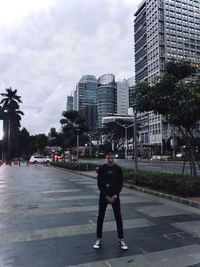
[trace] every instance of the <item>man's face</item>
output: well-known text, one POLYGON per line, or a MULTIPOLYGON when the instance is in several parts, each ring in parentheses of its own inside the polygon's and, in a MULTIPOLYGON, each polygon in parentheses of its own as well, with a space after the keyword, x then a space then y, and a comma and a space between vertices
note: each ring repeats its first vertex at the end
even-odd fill
POLYGON ((108 162, 109 164, 110 162, 110 164, 114 162, 114 153, 110 152, 106 155, 106 158, 108 162))

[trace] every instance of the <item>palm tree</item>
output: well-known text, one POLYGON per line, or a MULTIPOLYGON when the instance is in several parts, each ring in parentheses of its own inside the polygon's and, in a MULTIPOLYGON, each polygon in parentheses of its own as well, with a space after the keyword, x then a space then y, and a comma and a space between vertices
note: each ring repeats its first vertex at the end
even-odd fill
POLYGON ((1 104, 3 104, 3 106, 11 106, 14 104, 12 103, 19 104, 17 103, 22 103, 21 98, 21 96, 19 96, 15 93, 17 93, 17 89, 13 90, 12 90, 11 86, 10 88, 6 88, 6 92, 8 93, 2 93, 1 96, 5 97, 5 98, 1 100, 1 104))
POLYGON ((77 142, 77 129, 79 132, 80 140, 80 144, 82 145, 88 142, 88 137, 86 134, 87 131, 88 133, 88 128, 86 125, 85 119, 82 117, 81 116, 79 112, 74 110, 69 110, 71 111, 65 111, 62 113, 62 117, 63 117, 60 121, 60 122, 62 126, 62 132, 64 139, 64 145, 66 148, 70 148, 70 149, 76 146, 77 142))
POLYGON ((0 93, 3 98, 0 103, 0 104, 4 104, 2 105, 2 109, 4 112, 4 126, 6 134, 5 137, 5 142, 7 145, 7 158, 10 159, 12 152, 13 145, 14 145, 16 140, 14 140, 16 135, 18 135, 20 127, 21 127, 20 120, 21 122, 21 116, 25 114, 19 109, 19 103, 22 103, 21 98, 22 97, 17 95, 17 89, 13 90, 12 90, 11 86, 10 88, 6 88, 6 93, 0 93))

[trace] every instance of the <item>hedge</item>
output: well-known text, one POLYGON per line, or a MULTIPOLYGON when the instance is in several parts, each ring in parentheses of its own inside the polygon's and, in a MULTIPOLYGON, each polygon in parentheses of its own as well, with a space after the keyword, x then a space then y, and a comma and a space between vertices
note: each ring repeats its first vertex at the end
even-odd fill
MULTIPOLYGON (((137 175, 137 180, 136 184, 142 186, 146 187, 167 193, 172 194, 178 195, 184 197, 196 196, 200 196, 200 176, 196 177, 192 177, 188 175, 183 176, 180 174, 174 173, 170 173, 154 172, 148 171, 138 170, 137 175)), ((125 169, 124 171, 123 169, 124 177, 125 181, 129 182, 133 182, 134 172, 134 170, 125 169)))
POLYGON ((62 161, 64 162, 59 161, 61 162, 52 162, 51 165, 64 168, 74 170, 85 171, 89 171, 96 170, 97 165, 92 163, 82 163, 66 162, 62 161))

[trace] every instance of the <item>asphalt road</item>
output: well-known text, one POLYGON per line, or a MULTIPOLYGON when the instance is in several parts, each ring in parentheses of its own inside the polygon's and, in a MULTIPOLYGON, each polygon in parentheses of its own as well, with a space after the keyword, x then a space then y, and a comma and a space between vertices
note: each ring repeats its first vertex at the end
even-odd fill
MULTIPOLYGON (((151 171, 162 172, 177 173, 182 174, 183 164, 183 162, 160 161, 153 161, 155 160, 149 161, 139 161, 138 159, 138 168, 142 170, 147 170, 151 171)), ((133 160, 117 159, 115 159, 115 162, 122 167, 126 168, 130 168, 134 169, 134 165, 135 165, 133 160)), ((80 162, 92 162, 98 164, 100 164, 105 163, 105 159, 82 159, 81 157, 80 162)), ((188 162, 187 162, 185 166, 185 174, 190 174, 190 166, 188 162)), ((198 175, 200 175, 200 171, 198 166, 197 163, 196 164, 198 175)))
POLYGON ((103 245, 101 249, 97 251, 92 248, 95 237, 98 199, 97 180, 64 170, 45 166, 4 166, 0 166, 0 267, 57 267, 76 266, 85 267, 112 266, 119 267, 123 266, 146 267, 194 267, 200 266, 200 210, 171 201, 124 188, 121 194, 121 204, 125 234, 125 238, 129 247, 129 251, 122 251, 118 248, 116 227, 111 206, 107 211, 104 224, 103 245))

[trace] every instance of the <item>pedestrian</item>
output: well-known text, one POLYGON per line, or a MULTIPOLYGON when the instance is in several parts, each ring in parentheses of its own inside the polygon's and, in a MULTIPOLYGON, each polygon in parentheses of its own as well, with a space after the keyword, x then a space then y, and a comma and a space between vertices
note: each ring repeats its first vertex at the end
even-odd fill
POLYGON ((98 170, 97 181, 98 187, 100 192, 99 203, 99 207, 96 233, 97 239, 93 247, 94 249, 98 249, 101 247, 102 241, 101 242, 102 235, 103 223, 107 206, 109 204, 111 205, 114 212, 116 222, 120 248, 126 251, 128 248, 124 240, 122 216, 121 217, 120 199, 119 195, 122 189, 123 185, 123 176, 121 167, 114 163, 114 153, 111 149, 106 152, 106 157, 107 163, 100 166, 98 170))

